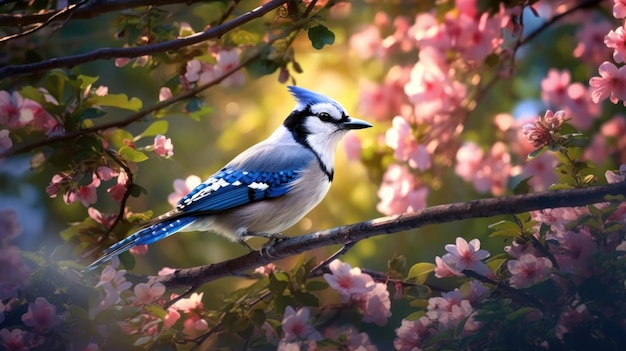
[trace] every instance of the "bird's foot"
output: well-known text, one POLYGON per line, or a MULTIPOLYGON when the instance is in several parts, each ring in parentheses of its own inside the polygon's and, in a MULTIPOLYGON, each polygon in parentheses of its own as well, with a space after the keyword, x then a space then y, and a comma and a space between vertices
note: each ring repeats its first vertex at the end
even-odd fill
POLYGON ((261 256, 272 258, 275 258, 273 251, 274 246, 280 242, 292 238, 288 236, 281 233, 273 233, 269 234, 265 233, 264 237, 268 238, 268 240, 265 244, 260 247, 259 252, 261 256))

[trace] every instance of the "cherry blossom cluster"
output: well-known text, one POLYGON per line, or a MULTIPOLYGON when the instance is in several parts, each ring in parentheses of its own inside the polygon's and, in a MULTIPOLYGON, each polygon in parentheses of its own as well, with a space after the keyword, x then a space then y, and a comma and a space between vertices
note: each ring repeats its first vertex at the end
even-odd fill
MULTIPOLYGON (((0 133, 0 144, 4 150, 11 147, 12 143, 9 137, 9 132, 15 132, 22 129, 27 129, 34 132, 42 132, 48 136, 56 135, 64 132, 63 123, 53 116, 39 103, 29 98, 24 98, 18 91, 8 92, 0 89, 0 127, 6 127, 0 133)), ((58 103, 43 87, 40 91, 43 95, 49 104, 58 105, 58 103)))
MULTIPOLYGON (((495 14, 478 11, 476 1, 456 1, 456 8, 440 16, 433 11, 418 14, 413 21, 403 16, 393 18, 382 12, 377 13, 373 23, 352 36, 350 42, 351 50, 363 60, 380 59, 388 60, 394 55, 416 55, 416 62, 410 65, 396 65, 388 69, 382 85, 369 82, 362 82, 359 106, 361 113, 379 120, 392 120, 392 127, 385 133, 384 143, 392 149, 396 164, 388 166, 378 193, 380 201, 377 207, 380 212, 389 215, 415 210, 425 207, 430 185, 423 177, 415 177, 425 172, 437 172, 439 166, 448 166, 455 151, 453 140, 462 130, 464 110, 479 80, 468 72, 482 68, 489 55, 502 53, 503 30, 514 29, 510 17, 519 13, 519 8, 507 10, 503 7, 495 14), (392 33, 385 37, 384 32, 392 33)), ((495 193, 500 195, 503 181, 493 173, 483 175, 482 193, 494 187, 495 193)), ((505 169, 502 177, 507 178, 508 174, 505 169)), ((346 143, 358 143, 355 139, 346 143)), ((501 152, 493 157, 504 156, 501 152)))
POLYGON ((65 318, 64 314, 57 313, 57 307, 49 302, 45 297, 39 296, 34 298, 32 302, 27 301, 19 293, 29 284, 30 270, 21 256, 19 248, 9 242, 21 234, 22 228, 14 211, 9 209, 0 211, 0 326, 4 323, 6 314, 15 314, 22 310, 26 310, 20 317, 24 327, 9 328, 7 323, 7 327, 0 328, 0 343, 6 350, 24 350, 33 349, 51 342, 49 335, 54 329, 59 327, 65 318), (27 305, 27 309, 22 308, 27 305))
MULTIPOLYGON (((626 38, 624 25, 608 32, 604 38, 604 43, 606 47, 613 50, 613 59, 619 66, 611 62, 607 61, 602 62, 599 67, 599 71, 600 77, 593 77, 588 81, 591 88, 591 98, 593 102, 598 103, 608 98, 614 104, 621 100, 626 107, 626 67, 624 64, 626 57, 626 38)), ((618 19, 626 18, 626 13, 623 9, 624 3, 620 0, 614 0, 613 16, 618 19)))
MULTIPOLYGON (((597 257, 624 257, 626 253, 626 240, 622 230, 610 231, 606 234, 592 225, 571 225, 581 218, 592 217, 594 211, 600 213, 606 210, 605 221, 601 228, 615 226, 626 227, 626 203, 621 202, 612 208, 608 203, 584 207, 548 209, 530 212, 532 219, 537 222, 531 239, 518 238, 505 248, 508 258, 503 266, 507 273, 503 276, 492 271, 483 261, 490 256, 489 252, 480 249, 480 242, 477 238, 468 242, 459 236, 454 244, 445 245, 447 253, 442 257, 436 256, 435 276, 439 278, 452 277, 465 277, 464 271, 470 271, 488 281, 495 279, 515 289, 523 290, 551 280, 559 287, 559 295, 553 297, 559 304, 559 309, 551 313, 535 307, 531 321, 542 319, 553 319, 556 338, 564 343, 567 334, 576 332, 581 325, 585 325, 594 321, 594 313, 602 313, 604 307, 590 309, 581 299, 577 289, 591 279, 609 279, 601 276, 612 273, 599 270, 597 257), (539 234, 543 226, 548 228, 544 234, 539 234)), ((481 313, 480 304, 490 296, 490 289, 475 279, 467 281, 460 289, 429 298, 425 315, 415 319, 405 319, 397 330, 397 337, 393 343, 397 350, 420 350, 427 346, 433 346, 433 337, 439 333, 448 330, 462 331, 460 337, 477 330, 481 325, 475 318, 481 313)), ((626 165, 622 165, 618 171, 606 171, 606 180, 610 183, 626 181, 626 165)))

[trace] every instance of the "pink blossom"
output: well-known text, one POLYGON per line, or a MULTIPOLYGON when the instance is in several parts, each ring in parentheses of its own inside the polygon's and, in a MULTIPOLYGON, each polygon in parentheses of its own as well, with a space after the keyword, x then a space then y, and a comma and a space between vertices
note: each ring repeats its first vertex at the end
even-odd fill
POLYGON ((528 287, 546 279, 550 276, 553 266, 551 261, 544 257, 537 257, 531 254, 524 254, 517 260, 511 260, 507 262, 507 268, 511 274, 510 282, 511 286, 519 289, 528 287))
POLYGON ((274 263, 270 263, 268 264, 263 266, 257 267, 254 271, 255 273, 260 274, 265 276, 269 276, 271 274, 276 271, 276 267, 274 263))
POLYGON ((414 176, 408 170, 404 165, 391 164, 387 169, 383 177, 383 182, 378 191, 378 197, 381 199, 377 206, 378 211, 387 215, 399 214, 409 211, 415 211, 426 207, 426 199, 428 195, 428 188, 423 186, 417 187, 414 176))
POLYGON ((567 94, 567 88, 570 84, 571 76, 568 70, 559 71, 555 69, 550 69, 546 78, 542 79, 541 86, 542 90, 541 92, 542 100, 546 103, 552 106, 561 106, 565 105, 567 94))
POLYGON ((495 195, 502 195, 506 190, 508 181, 512 171, 511 157, 507 150, 507 146, 502 142, 496 142, 491 148, 481 161, 474 173, 470 175, 475 189, 481 193, 490 192, 495 195))
POLYGON ((437 256, 436 255, 435 260, 436 266, 434 270, 436 278, 442 278, 456 276, 460 274, 460 273, 456 271, 453 267, 447 264, 441 257, 437 256))
POLYGON ((173 145, 171 139, 159 134, 155 137, 153 146, 154 148, 154 152, 158 155, 162 157, 169 157, 173 156, 173 145))
POLYGON ((128 302, 129 301, 136 305, 144 305, 152 303, 162 297, 165 291, 165 287, 163 284, 159 283, 150 284, 146 283, 139 283, 134 287, 134 292, 135 296, 128 298, 128 302))
POLYGON ((484 155, 484 151, 476 144, 472 142, 465 142, 458 150, 456 154, 456 159, 457 163, 455 167, 455 173, 466 181, 472 181, 482 162, 484 155))
POLYGON ((30 349, 30 347, 26 346, 25 340, 26 332, 17 328, 10 330, 4 327, 0 332, 1 343, 7 351, 26 351, 30 349))
POLYGON ((459 323, 464 323, 463 328, 466 331, 474 331, 480 325, 471 317, 474 311, 469 301, 462 299, 462 294, 457 288, 456 290, 446 293, 442 293, 440 297, 433 297, 428 300, 428 310, 426 315, 437 327, 438 331, 449 330, 454 330, 458 327, 459 323))
POLYGON ((176 271, 176 269, 168 267, 164 267, 158 271, 158 276, 162 276, 172 274, 176 271))
POLYGON ((30 277, 30 273, 24 261, 20 255, 19 249, 15 246, 5 246, 0 248, 0 300, 8 299, 14 296, 17 291, 27 286, 30 277))
POLYGON ((438 114, 447 113, 454 110, 462 101, 466 95, 466 87, 458 81, 454 80, 450 74, 450 70, 442 53, 430 47, 426 47, 419 51, 419 60, 413 68, 410 74, 410 80, 405 86, 405 92, 420 117, 425 120, 430 119, 438 114))
POLYGON ((168 329, 172 327, 180 318, 181 316, 179 312, 174 308, 171 307, 167 309, 166 314, 163 320, 163 329, 167 330, 168 329))
POLYGON ((46 192, 50 197, 51 198, 55 198, 62 188, 64 184, 65 183, 70 179, 66 174, 60 173, 61 174, 56 174, 52 177, 51 182, 46 188, 46 192))
POLYGON ((200 314, 204 307, 202 302, 202 298, 204 293, 192 293, 189 298, 184 298, 177 301, 172 307, 176 307, 175 308, 186 313, 195 313, 200 314))
POLYGON ((34 303, 30 303, 28 309, 27 313, 23 314, 21 319, 25 325, 32 328, 37 333, 44 334, 52 330, 55 326, 59 324, 60 320, 56 314, 56 306, 50 303, 43 297, 37 297, 34 303))
POLYGON ((349 44, 351 51, 357 54, 360 58, 365 60, 376 57, 383 57, 382 39, 379 28, 373 25, 368 25, 361 30, 350 37, 349 44))
POLYGON ((0 211, 0 243, 5 243, 21 234, 22 230, 21 226, 18 219, 17 214, 13 209, 5 209, 0 211))
MULTIPOLYGON (((345 340, 344 346, 346 351, 378 351, 377 347, 370 341, 368 334, 364 332, 360 332, 353 327, 349 327, 347 330, 340 333, 335 333, 332 335, 325 335, 325 338, 333 340, 345 340)), ((345 350, 342 347, 341 350, 345 350)))
POLYGON ((471 304, 477 303, 481 301, 488 296, 490 292, 489 288, 488 288, 481 283, 475 280, 471 280, 461 286, 460 290, 462 295, 462 298, 468 300, 471 304))
POLYGON ((609 170, 608 169, 605 173, 605 177, 608 183, 610 184, 617 183, 625 181, 626 177, 626 164, 622 164, 617 172, 609 170))
POLYGON ((605 37, 604 40, 605 45, 609 48, 614 49, 613 56, 615 62, 619 63, 623 63, 626 58, 626 31, 623 26, 619 26, 615 31, 611 30, 605 37))
POLYGON ((101 287, 104 291, 104 295, 97 305, 92 306, 89 311, 90 318, 94 318, 98 313, 111 307, 121 302, 121 293, 131 288, 133 284, 125 280, 126 270, 116 270, 115 267, 119 262, 117 259, 112 261, 112 263, 106 266, 101 273, 100 280, 94 287, 101 287))
POLYGON ((396 334, 397 336, 393 343, 396 350, 401 351, 417 351, 422 350, 421 348, 435 332, 430 320, 427 316, 423 316, 418 319, 412 321, 403 319, 400 328, 396 329, 396 334))
POLYGON ((337 259, 331 262, 328 266, 332 274, 324 273, 324 278, 332 288, 338 290, 340 294, 347 296, 358 294, 366 293, 374 289, 374 282, 371 277, 367 274, 362 273, 358 267, 352 268, 349 264, 344 263, 337 259))
POLYGON ((3 130, 0 130, 0 152, 1 152, 8 149, 12 147, 12 141, 10 137, 9 138, 10 131, 5 129, 1 129, 3 130))
POLYGON ((582 230, 577 232, 568 230, 564 232, 558 232, 548 235, 546 239, 558 241, 558 245, 549 245, 559 266, 560 271, 572 274, 576 276, 575 278, 582 277, 586 277, 591 274, 590 269, 591 259, 594 253, 598 251, 598 246, 591 235, 587 232, 582 230))
POLYGON ((487 56, 493 52, 495 48, 499 47, 503 41, 500 29, 500 20, 497 18, 489 18, 489 13, 485 12, 480 16, 479 21, 475 21, 474 18, 461 13, 459 20, 462 30, 459 36, 458 44, 462 48, 461 55, 465 60, 481 63, 485 60, 487 56))
POLYGON ((596 21, 592 20, 593 16, 585 16, 583 19, 582 25, 579 25, 576 37, 578 43, 574 51, 574 56, 586 62, 594 64, 599 64, 607 59, 611 53, 610 49, 604 45, 604 38, 611 29, 611 23, 605 20, 596 21))
POLYGON ((15 129, 23 127, 33 121, 34 117, 33 110, 29 107, 36 102, 23 98, 19 92, 15 91, 10 94, 6 91, 1 90, 0 93, 0 124, 3 124, 10 129, 15 129))
POLYGON ((554 114, 551 110, 547 110, 544 116, 533 122, 535 123, 529 123, 522 126, 522 133, 528 142, 532 144, 536 148, 540 148, 547 145, 552 144, 558 141, 555 135, 560 129, 565 119, 565 111, 558 111, 554 114))
POLYGON ((531 211, 531 216, 533 220, 550 225, 553 231, 562 232, 566 231, 565 226, 584 215, 589 214, 589 210, 585 207, 562 207, 564 208, 544 209, 536 211, 531 211))
POLYGON ((448 34, 443 25, 441 25, 435 16, 430 13, 419 13, 416 18, 413 26, 409 30, 409 34, 416 42, 418 46, 422 48, 431 47, 441 51, 444 51, 452 47, 452 39, 448 34))
POLYGON ((119 173, 111 168, 107 166, 101 166, 97 169, 96 173, 99 178, 103 181, 107 181, 113 179, 111 178, 117 177, 119 173))
POLYGON ((590 314, 585 304, 581 304, 575 307, 569 305, 559 317, 559 321, 555 328, 556 336, 561 340, 563 340, 565 334, 573 332, 576 327, 586 320, 593 318, 590 314))
POLYGON ((352 299, 356 301, 358 306, 361 308, 363 315, 363 322, 368 323, 373 323, 379 326, 383 326, 387 324, 387 320, 391 315, 391 304, 386 284, 382 283, 375 283, 374 288, 365 293, 357 294, 352 296, 352 299))
MULTIPOLYGON (((76 201, 76 200, 80 200, 83 206, 87 207, 97 201, 97 189, 101 183, 100 179, 98 178, 96 174, 92 174, 92 182, 88 185, 83 185, 79 186, 77 191, 68 191, 64 196, 64 200, 66 204, 70 204, 76 201)), ((53 182, 54 184, 54 177, 53 182)))
POLYGON ((187 81, 191 83, 195 83, 198 85, 203 85, 208 83, 212 81, 215 77, 213 65, 211 65, 208 63, 199 61, 194 59, 187 62, 186 68, 186 72, 184 76, 187 81))
POLYGON ((610 100, 614 105, 620 100, 626 100, 626 65, 618 68, 611 62, 605 61, 600 65, 599 69, 600 77, 593 77, 589 80, 589 84, 591 87, 591 96, 594 103, 598 103, 610 96, 610 100))
POLYGON ((110 228, 115 221, 117 217, 117 215, 116 214, 112 214, 104 215, 99 211, 93 207, 89 207, 87 211, 90 218, 91 218, 98 223, 102 224, 105 228, 110 228))
POLYGON ((168 201, 174 208, 181 199, 202 182, 201 178, 195 175, 189 175, 185 180, 179 179, 174 180, 173 184, 174 192, 169 194, 168 201))
POLYGON ((403 118, 397 115, 392 122, 392 128, 387 131, 386 136, 386 144, 395 150, 394 155, 397 161, 408 161, 409 166, 423 171, 430 167, 431 164, 430 155, 425 146, 417 143, 413 135, 412 129, 409 123, 403 118))
POLYGON ((558 163, 558 161, 553 153, 542 153, 542 154, 532 159, 527 159, 522 165, 522 170, 520 174, 524 178, 531 176, 534 177, 529 181, 535 191, 540 191, 547 190, 549 186, 553 184, 557 181, 557 177, 554 171, 554 169, 558 163))
POLYGON ((148 251, 148 245, 146 244, 142 245, 136 245, 129 249, 129 252, 134 255, 145 255, 148 251))
POLYGON ((472 270, 479 274, 487 276, 491 273, 490 269, 481 261, 490 256, 489 252, 480 249, 480 242, 477 238, 472 240, 468 243, 463 237, 457 237, 456 241, 456 245, 448 244, 444 248, 449 252, 440 259, 448 268, 453 273, 458 276, 463 276, 462 271, 465 270, 472 270))
POLYGON ((613 11, 613 16, 616 18, 622 18, 626 17, 626 0, 614 0, 613 11))
MULTIPOLYGON (((231 49, 229 50, 222 50, 217 53, 216 62, 214 70, 216 78, 219 78, 236 69, 240 62, 239 53, 237 49, 231 49)), ((238 87, 244 85, 245 77, 243 71, 238 70, 220 82, 220 84, 225 87, 238 87)))
POLYGON ((287 343, 299 340, 321 340, 321 335, 312 326, 307 323, 310 317, 310 312, 308 308, 304 307, 299 308, 296 312, 291 306, 287 306, 284 312, 284 315, 281 323, 284 334, 282 341, 287 343))
POLYGON ((125 184, 116 184, 107 189, 107 191, 112 200, 116 202, 121 202, 126 194, 127 190, 127 188, 125 184))
POLYGON ((162 87, 159 92, 159 101, 164 101, 169 99, 173 97, 173 95, 170 88, 166 87, 162 87))

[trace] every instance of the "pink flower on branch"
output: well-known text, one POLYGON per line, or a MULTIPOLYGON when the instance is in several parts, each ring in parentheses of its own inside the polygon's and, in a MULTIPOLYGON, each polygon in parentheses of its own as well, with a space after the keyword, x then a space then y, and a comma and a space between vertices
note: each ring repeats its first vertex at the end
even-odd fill
POLYGON ((560 129, 565 120, 565 111, 558 111, 554 114, 551 110, 547 110, 544 116, 532 123, 525 124, 522 128, 522 133, 526 140, 535 147, 538 148, 549 145, 558 141, 556 134, 560 129))
POLYGON ((308 324, 308 321, 310 317, 310 310, 305 307, 299 308, 296 312, 291 306, 287 306, 285 310, 282 322, 282 327, 284 334, 284 336, 281 342, 287 343, 300 340, 320 340, 321 336, 319 332, 316 331, 315 328, 308 324))
POLYGON ((172 143, 171 138, 167 138, 163 135, 160 134, 155 137, 153 147, 156 154, 162 157, 169 157, 173 156, 173 149, 174 147, 172 143))
POLYGON ((358 267, 352 268, 349 264, 341 262, 340 260, 333 260, 328 266, 332 274, 324 273, 324 278, 332 288, 338 290, 341 294, 349 297, 354 294, 361 294, 366 293, 374 289, 374 282, 371 277, 367 274, 362 273, 358 267))
POLYGON ((410 124, 403 117, 397 116, 392 120, 392 128, 387 131, 386 136, 386 144, 394 149, 394 155, 397 161, 407 161, 410 167, 424 171, 431 166, 431 159, 430 154, 424 145, 418 144, 415 138, 410 124))
POLYGON ((604 38, 604 42, 607 47, 614 50, 613 55, 614 60, 618 63, 623 63, 626 58, 626 32, 625 27, 621 26, 615 30, 611 30, 604 38))
MULTIPOLYGON (((600 77, 593 77, 589 80, 589 84, 591 87, 591 95, 593 103, 598 103, 607 98, 610 97, 610 101, 615 105, 619 100, 626 101, 626 65, 618 68, 611 62, 605 61, 600 65, 599 70, 600 77)), ((626 107, 626 102, 623 103, 626 107)))
POLYGON ((386 215, 400 214, 409 211, 415 211, 426 207, 426 199, 429 193, 428 188, 416 185, 415 176, 409 172, 405 166, 394 164, 389 166, 383 177, 383 182, 378 191, 378 196, 381 200, 377 205, 377 210, 386 215))
POLYGON ((491 274, 491 270, 481 261, 491 255, 488 251, 480 249, 480 242, 477 238, 472 240, 468 243, 463 237, 457 237, 456 241, 456 245, 449 244, 444 247, 449 252, 440 258, 436 257, 437 268, 435 270, 437 277, 444 277, 453 275, 464 276, 462 271, 466 270, 470 270, 482 275, 487 276, 491 274))
POLYGON ((531 254, 522 254, 518 260, 511 260, 507 262, 507 268, 511 274, 510 282, 511 286, 519 289, 521 288, 525 288, 542 281, 548 278, 551 273, 553 265, 551 261, 544 257, 537 257, 531 254))
POLYGON ((39 334, 44 334, 52 330, 57 325, 60 323, 60 319, 56 314, 56 306, 50 303, 43 297, 37 297, 34 303, 30 303, 28 309, 27 313, 23 314, 21 319, 26 326, 33 328, 34 331, 39 334))
POLYGON ((613 11, 613 16, 616 18, 622 18, 626 17, 626 0, 614 0, 613 11))

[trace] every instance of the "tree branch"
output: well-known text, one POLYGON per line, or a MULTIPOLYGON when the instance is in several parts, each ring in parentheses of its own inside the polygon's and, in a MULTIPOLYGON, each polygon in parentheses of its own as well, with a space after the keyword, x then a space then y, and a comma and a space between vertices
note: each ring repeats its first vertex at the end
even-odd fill
POLYGON ((80 64, 102 59, 121 58, 131 58, 176 50, 202 42, 210 39, 217 38, 238 27, 252 20, 260 17, 286 3, 288 0, 271 0, 263 5, 219 26, 213 27, 206 30, 187 37, 175 39, 159 43, 136 47, 120 48, 101 48, 86 53, 55 58, 50 59, 34 63, 13 65, 8 65, 0 68, 0 80, 13 76, 33 73, 63 67, 70 68, 80 64))
POLYGON ((170 288, 197 286, 224 277, 237 275, 254 268, 313 249, 336 244, 350 244, 374 236, 415 229, 430 224, 438 224, 474 218, 481 218, 520 213, 541 209, 580 206, 609 201, 608 196, 626 196, 626 181, 614 184, 569 190, 549 191, 496 198, 481 199, 467 202, 433 206, 420 211, 385 217, 308 234, 278 242, 272 249, 272 256, 262 256, 258 250, 237 258, 215 264, 184 269, 179 269, 170 275, 149 277, 150 281, 159 282, 170 288))
MULTIPOLYGON (((199 2, 207 2, 200 0, 99 0, 97 1, 92 1, 88 4, 78 9, 71 14, 72 19, 89 19, 100 15, 106 13, 147 6, 161 6, 177 4, 186 4, 188 5, 199 2)), ((20 14, 0 14, 0 27, 21 27, 34 24, 42 24, 53 18, 56 21, 64 21, 69 17, 70 13, 64 13, 63 10, 52 10, 47 12, 26 15, 20 14)))

